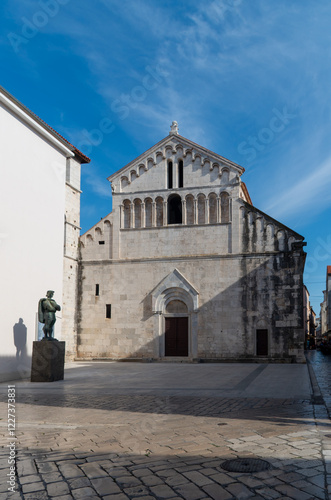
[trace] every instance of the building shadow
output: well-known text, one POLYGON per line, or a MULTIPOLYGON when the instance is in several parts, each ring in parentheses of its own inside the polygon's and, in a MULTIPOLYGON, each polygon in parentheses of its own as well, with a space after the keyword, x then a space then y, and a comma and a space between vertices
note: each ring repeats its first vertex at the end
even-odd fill
MULTIPOLYGON (((84 390, 71 384, 68 380, 51 383, 34 383, 32 388, 30 384, 23 386, 18 386, 19 394, 19 400, 22 410, 25 405, 38 415, 39 411, 49 408, 50 413, 57 412, 61 415, 61 409, 71 409, 74 422, 82 410, 101 410, 105 412, 122 412, 135 413, 142 418, 153 415, 157 415, 166 417, 170 415, 201 417, 207 419, 214 418, 229 422, 238 420, 259 421, 272 424, 276 427, 286 427, 295 429, 297 425, 306 425, 314 427, 313 408, 310 400, 274 398, 223 397, 183 395, 152 394, 148 392, 133 393, 130 389, 117 390, 112 389, 102 391, 102 395, 98 394, 92 394, 90 389, 84 390), (51 389, 52 397, 48 396, 51 389)), ((327 432, 331 431, 331 423, 328 419, 321 424, 321 430, 327 432)), ((6 402, 7 394, 0 391, 0 402, 6 402)))
POLYGON ((16 350, 15 355, 1 355, 0 360, 0 382, 17 381, 26 379, 30 377, 31 369, 31 356, 28 355, 27 350, 27 328, 22 318, 19 318, 17 323, 13 324, 13 340, 16 350))
POLYGON ((19 318, 19 321, 13 327, 13 332, 14 344, 16 348, 16 358, 17 362, 24 361, 27 357, 26 343, 27 339, 27 328, 22 318, 19 318))

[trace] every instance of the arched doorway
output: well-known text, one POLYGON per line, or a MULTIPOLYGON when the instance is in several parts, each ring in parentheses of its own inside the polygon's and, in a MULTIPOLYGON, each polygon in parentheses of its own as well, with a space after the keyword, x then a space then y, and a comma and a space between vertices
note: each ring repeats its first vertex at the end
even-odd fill
POLYGON ((180 356, 187 357, 192 359, 197 358, 198 310, 198 299, 199 293, 189 281, 176 269, 164 278, 152 292, 152 307, 155 317, 155 324, 156 356, 161 358, 165 357, 180 356))

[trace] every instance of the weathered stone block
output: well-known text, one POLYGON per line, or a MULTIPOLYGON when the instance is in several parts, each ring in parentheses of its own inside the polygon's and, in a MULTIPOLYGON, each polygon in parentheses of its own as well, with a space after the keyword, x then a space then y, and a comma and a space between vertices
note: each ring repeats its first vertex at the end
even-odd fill
POLYGON ((65 342, 55 340, 51 341, 42 340, 33 342, 32 364, 31 373, 31 382, 51 382, 64 379, 64 368, 65 346, 65 342))

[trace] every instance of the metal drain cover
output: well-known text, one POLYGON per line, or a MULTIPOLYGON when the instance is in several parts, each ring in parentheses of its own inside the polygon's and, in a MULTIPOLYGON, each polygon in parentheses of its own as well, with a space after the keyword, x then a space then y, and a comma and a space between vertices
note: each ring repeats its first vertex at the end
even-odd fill
POLYGON ((247 472, 245 473, 258 472, 267 470, 271 467, 270 463, 264 460, 251 458, 239 458, 237 459, 227 460, 221 464, 221 467, 229 472, 247 472))

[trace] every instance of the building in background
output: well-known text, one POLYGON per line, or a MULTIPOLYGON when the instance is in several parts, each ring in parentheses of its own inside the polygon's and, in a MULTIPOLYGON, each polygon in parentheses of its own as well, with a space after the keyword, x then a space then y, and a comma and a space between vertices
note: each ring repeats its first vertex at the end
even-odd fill
POLYGON ((309 322, 310 324, 310 329, 309 333, 310 337, 310 343, 312 348, 316 348, 317 344, 317 329, 316 314, 311 305, 310 312, 309 322))
POLYGON ((321 334, 321 326, 320 317, 318 317, 315 319, 316 329, 316 341, 318 347, 322 339, 321 334))
POLYGON ((303 319, 304 323, 305 343, 305 349, 311 349, 316 348, 316 315, 310 303, 310 294, 305 284, 303 287, 303 319))
POLYGON ((55 300, 63 307, 57 318, 55 334, 58 339, 66 340, 68 353, 75 351, 75 312, 77 257, 80 217, 80 171, 82 163, 88 163, 89 159, 0 86, 0 114, 2 182, 0 187, 1 211, 0 234, 1 276, 0 302, 3 312, 0 319, 1 345, 0 380, 7 380, 28 375, 30 370, 32 343, 38 336, 37 312, 39 299, 50 289, 55 291, 55 300))
POLYGON ((324 299, 321 305, 320 317, 321 331, 321 336, 324 338, 331 338, 331 266, 327 266, 326 279, 326 288, 323 292, 324 299))
POLYGON ((81 237, 81 256, 78 287, 77 359, 100 359, 211 360, 304 362, 303 279, 305 257, 303 237, 253 206, 245 184, 241 180, 244 169, 231 161, 179 135, 177 123, 173 122, 169 135, 136 159, 109 177, 112 187, 113 211, 81 237))

